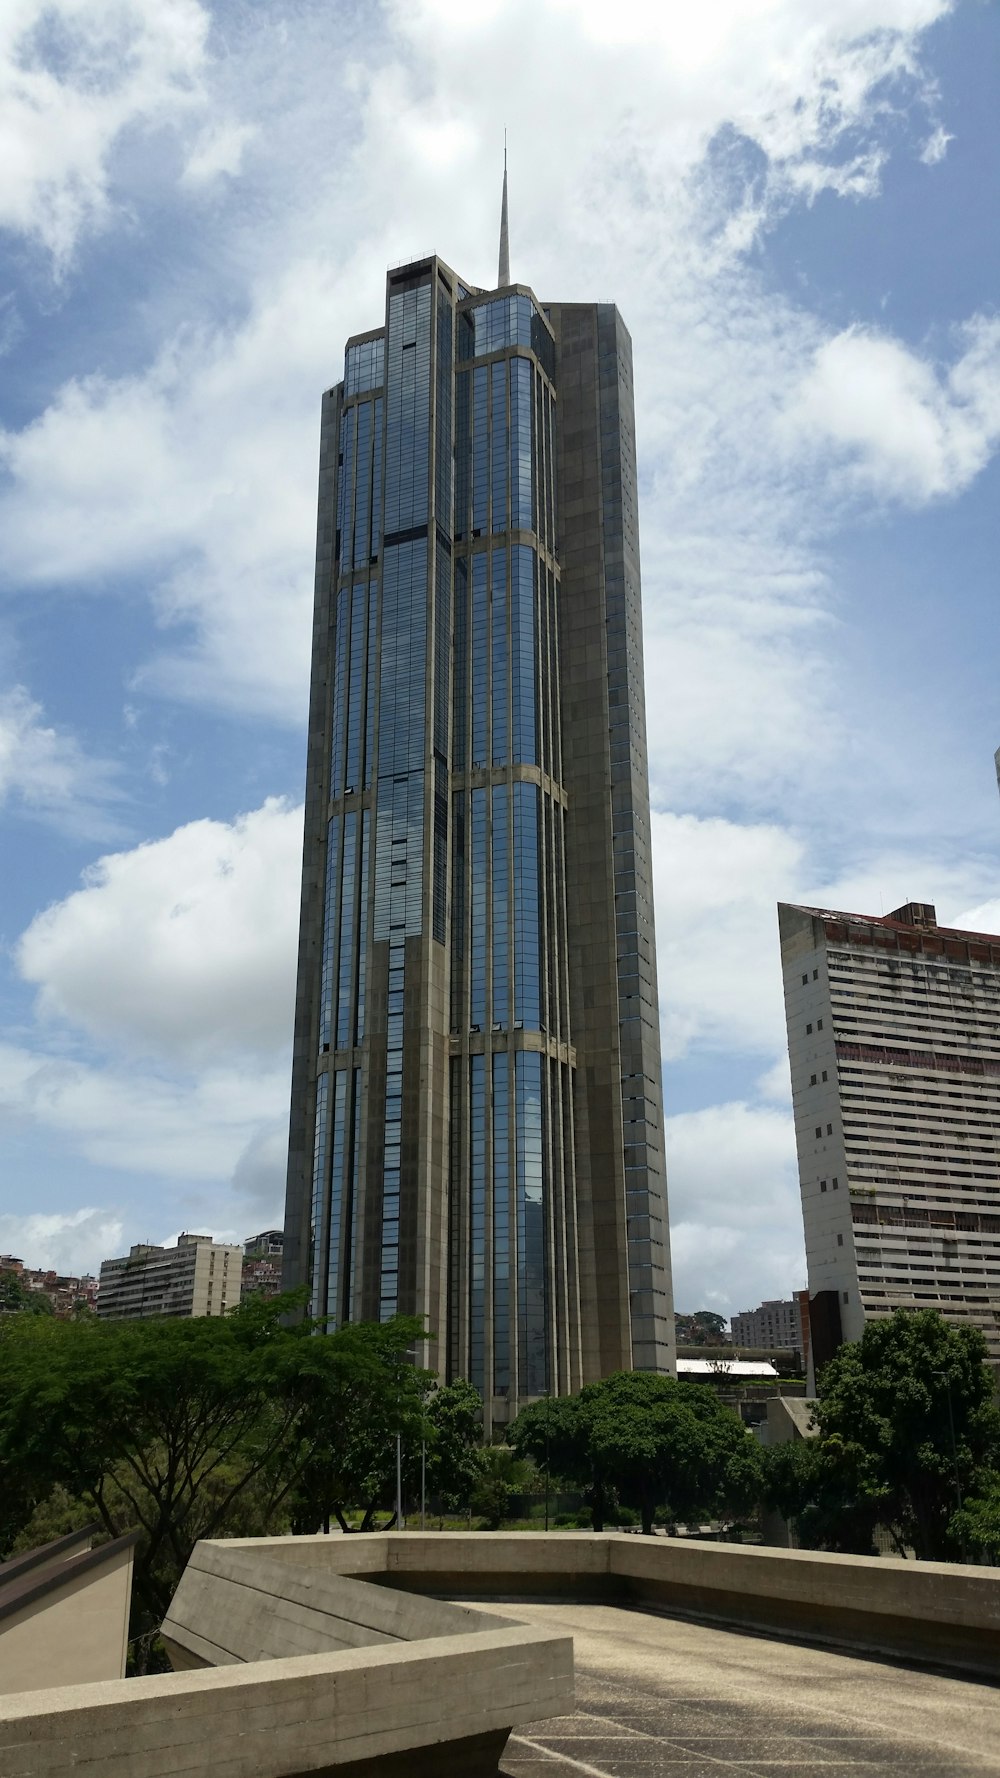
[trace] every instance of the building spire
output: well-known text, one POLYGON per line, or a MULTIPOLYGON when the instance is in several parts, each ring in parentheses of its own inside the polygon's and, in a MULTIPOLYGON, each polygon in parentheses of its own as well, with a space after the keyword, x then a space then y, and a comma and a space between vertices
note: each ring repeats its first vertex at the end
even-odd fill
POLYGON ((507 151, 506 150, 506 129, 504 133, 504 167, 499 248, 498 289, 509 285, 510 281, 508 222, 507 152, 507 151))

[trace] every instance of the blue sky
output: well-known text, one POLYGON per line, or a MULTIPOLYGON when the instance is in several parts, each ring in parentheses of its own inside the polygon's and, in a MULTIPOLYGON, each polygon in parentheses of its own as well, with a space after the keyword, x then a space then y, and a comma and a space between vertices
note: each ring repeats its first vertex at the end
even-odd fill
POLYGON ((670 1190, 678 1306, 739 1309, 804 1282, 774 902, 796 897, 875 913, 910 896, 936 901, 941 919, 1000 927, 996 574, 1000 486, 999 8, 968 0, 705 0, 696 8, 583 0, 416 0, 365 7, 308 0, 257 8, 184 0, 17 0, 0 25, 0 1250, 70 1269, 189 1226, 242 1237, 280 1216, 296 925, 319 393, 340 375, 342 339, 380 318, 385 266, 434 247, 473 282, 493 272, 502 129, 510 134, 512 271, 546 298, 615 298, 633 332, 670 1190))

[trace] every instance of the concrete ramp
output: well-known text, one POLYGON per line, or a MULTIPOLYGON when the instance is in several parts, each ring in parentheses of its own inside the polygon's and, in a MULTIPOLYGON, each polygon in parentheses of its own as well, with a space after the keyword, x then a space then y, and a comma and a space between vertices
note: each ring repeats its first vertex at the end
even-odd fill
POLYGON ((280 1540, 253 1546, 203 1542, 195 1547, 161 1630, 174 1671, 382 1645, 417 1642, 495 1630, 504 1621, 475 1609, 378 1585, 283 1557, 280 1540))

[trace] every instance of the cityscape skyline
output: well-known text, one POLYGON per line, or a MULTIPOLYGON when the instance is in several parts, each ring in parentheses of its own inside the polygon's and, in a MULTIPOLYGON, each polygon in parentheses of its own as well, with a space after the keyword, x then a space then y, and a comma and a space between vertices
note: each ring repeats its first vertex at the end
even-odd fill
POLYGON ((981 217, 1000 170, 991 70, 1000 30, 996 9, 902 0, 855 9, 771 0, 749 26, 736 9, 654 14, 626 3, 601 21, 583 3, 533 8, 527 57, 517 9, 458 14, 429 0, 356 19, 298 0, 280 43, 266 15, 168 0, 158 28, 129 0, 106 31, 76 8, 63 56, 31 0, 5 48, 14 94, 35 67, 79 132, 50 127, 51 164, 29 145, 0 206, 4 359, 0 491, 5 542, 0 640, 1 1247, 67 1272, 194 1227, 239 1237, 281 1214, 298 876, 317 394, 340 342, 379 314, 385 265, 433 247, 484 284, 495 266, 495 198, 504 122, 510 127, 511 265, 540 291, 615 298, 633 334, 668 1157, 678 1303, 736 1310, 801 1284, 804 1269, 773 904, 883 911, 924 895, 945 924, 995 931, 1000 830, 991 756, 997 743, 997 244, 981 217))

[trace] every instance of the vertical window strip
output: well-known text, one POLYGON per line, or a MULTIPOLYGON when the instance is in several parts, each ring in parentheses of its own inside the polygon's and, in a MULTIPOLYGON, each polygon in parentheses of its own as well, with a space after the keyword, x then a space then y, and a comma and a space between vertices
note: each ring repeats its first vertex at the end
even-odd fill
POLYGON ((473 503, 472 520, 473 536, 478 535, 485 531, 487 526, 488 484, 488 384, 486 367, 477 367, 473 373, 473 437, 472 452, 473 474, 473 503))
POLYGON ((504 1395, 508 1393, 510 1382, 510 1184, 508 1055, 498 1053, 492 1057, 493 1169, 493 1393, 504 1395))
POLYGON ((350 407, 344 411, 341 428, 341 442, 338 489, 338 529, 341 541, 339 556, 343 569, 348 571, 353 561, 354 468, 357 415, 357 407, 350 407))
POLYGON ((357 409, 356 480, 353 562, 355 568, 367 565, 370 547, 371 479, 372 402, 364 402, 357 409))
POLYGON ((485 1394, 485 1293, 486 1271, 486 1112, 483 1055, 474 1055, 469 1061, 470 1148, 469 1169, 469 1336, 470 1382, 485 1394))
POLYGON ((461 1164, 463 1118, 465 1106, 463 1090, 463 1064, 461 1058, 452 1056, 449 1066, 449 1148, 448 1243, 449 1265, 448 1338, 448 1367, 445 1381, 452 1382, 465 1373, 461 1341, 461 1332, 466 1291, 468 1282, 463 1265, 461 1207, 466 1203, 467 1187, 461 1164))
POLYGON ((448 755, 450 680, 449 669, 452 650, 451 615, 451 592, 452 558, 437 537, 435 555, 435 650, 434 723, 433 748, 445 759, 448 755))
POLYGON ((331 725, 331 769, 330 796, 336 798, 343 794, 345 754, 346 679, 350 639, 350 589, 343 586, 337 594, 336 606, 331 725))
POLYGON ((331 1175, 327 1281, 325 1312, 334 1318, 329 1327, 336 1327, 341 1313, 339 1290, 341 1272, 343 1187, 346 1152, 348 1070, 340 1069, 335 1072, 333 1126, 331 1148, 331 1175))
POLYGON ((537 764, 539 760, 537 736, 536 698, 537 624, 535 586, 537 571, 537 559, 531 547, 519 545, 512 552, 511 579, 511 675, 513 736, 512 757, 515 762, 537 764))
POLYGON ((509 685, 508 662, 508 624, 506 571, 507 553, 505 545, 491 550, 492 607, 491 612, 492 643, 492 761, 495 765, 507 763, 509 751, 509 729, 508 706, 509 685))
POLYGON ((540 1023, 539 950, 539 791, 537 786, 519 782, 514 784, 514 946, 515 984, 514 1017, 526 1029, 537 1029, 540 1023))
POLYGON ((465 770, 467 757, 467 709, 468 663, 467 659, 468 637, 468 564, 464 558, 458 558, 454 566, 454 654, 452 672, 453 693, 452 738, 452 764, 455 771, 465 770))
POLYGON ((487 558, 485 552, 478 552, 471 558, 472 576, 472 616, 471 625, 472 653, 472 734, 471 765, 474 767, 487 764, 488 698, 488 655, 485 643, 487 632, 487 558))
POLYGON ((506 785, 494 785, 492 789, 492 859, 492 1024, 506 1027, 509 1022, 508 968, 509 964, 509 893, 507 791, 506 785))
POLYGON ((366 614, 368 598, 368 583, 359 583, 353 587, 351 606, 351 622, 346 704, 345 788, 349 791, 361 788, 361 749, 364 717, 363 704, 365 685, 366 614))
POLYGON ((359 1044, 364 1039, 366 1024, 367 928, 370 814, 368 809, 363 809, 361 816, 361 838, 357 930, 356 938, 358 965, 354 1041, 359 1044))
POLYGON ((357 812, 352 810, 344 816, 344 837, 342 861, 342 882, 339 925, 338 1006, 336 1036, 336 1048, 350 1047, 354 1022, 353 976, 356 892, 356 842, 357 812))
POLYGON ((309 1314, 317 1317, 322 1311, 322 1294, 324 1283, 322 1276, 323 1229, 326 1193, 325 1189, 329 1074, 325 1070, 317 1077, 314 1140, 311 1215, 310 1289, 309 1314))
POLYGON ((469 370, 458 372, 456 379, 456 392, 455 431, 456 435, 454 533, 455 539, 462 539, 466 536, 469 525, 469 496, 471 461, 470 411, 471 379, 469 370))
POLYGON ((342 818, 336 815, 328 823, 324 913, 323 952, 321 982, 320 1028, 321 1048, 328 1049, 331 1039, 333 988, 333 974, 336 952, 336 942, 338 926, 337 903, 340 875, 340 843, 342 828, 342 818))
POLYGON ((498 360, 491 367, 491 529, 494 534, 508 529, 508 502, 507 495, 508 473, 507 448, 507 360, 498 360))
POLYGON ((430 419, 430 355, 431 287, 427 284, 390 297, 386 364, 385 531, 390 533, 428 522, 429 433, 430 419))
POLYGON ((447 938, 447 875, 448 853, 448 769, 445 760, 437 755, 434 760, 433 854, 432 912, 432 934, 435 940, 443 945, 447 938))
POLYGON ((470 1024, 481 1029, 486 1025, 486 990, 487 852, 487 827, 486 792, 482 789, 474 789, 471 794, 471 918, 470 951, 470 1024))
POLYGON ((519 1394, 522 1398, 541 1395, 548 1391, 547 1321, 542 1099, 541 1088, 541 1055, 520 1050, 515 1056, 516 1108, 516 1166, 518 1313, 518 1372, 519 1394))
POLYGON ((450 1024, 454 1032, 466 1029, 468 1023, 466 965, 467 956, 466 909, 466 802, 465 792, 457 792, 452 797, 452 943, 450 1024))
POLYGON ((366 730, 364 776, 364 788, 370 788, 375 770, 375 725, 377 654, 377 606, 378 582, 373 580, 369 583, 368 594, 367 643, 366 666, 366 730))
POLYGON ((438 290, 437 331, 436 445, 436 521, 450 534, 453 528, 453 481, 454 465, 452 444, 453 428, 452 405, 453 395, 452 354, 453 308, 447 298, 438 290))
POLYGON ((372 473, 371 520, 369 543, 369 562, 375 561, 381 546, 382 518, 382 468, 383 446, 383 399, 377 398, 374 404, 373 450, 372 473))
POLYGON ((528 359, 519 356, 510 360, 510 431, 509 440, 510 460, 511 528, 534 529, 532 493, 532 366, 528 359))

